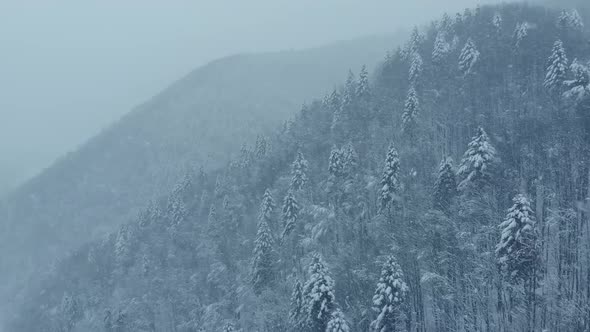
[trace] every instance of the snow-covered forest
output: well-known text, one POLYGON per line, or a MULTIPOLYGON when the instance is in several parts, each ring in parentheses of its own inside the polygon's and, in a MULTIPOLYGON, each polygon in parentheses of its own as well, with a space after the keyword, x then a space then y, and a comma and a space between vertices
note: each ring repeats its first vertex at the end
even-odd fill
POLYGON ((444 16, 424 28, 415 28, 404 45, 388 53, 375 71, 354 67, 340 87, 302 106, 297 115, 251 145, 237 139, 233 143, 242 149, 236 158, 217 170, 189 166, 172 191, 150 202, 144 210, 109 236, 76 249, 20 294, 18 311, 8 326, 8 331, 160 331, 164 332, 217 331, 389 332, 466 331, 590 331, 590 41, 588 13, 574 9, 556 10, 524 3, 479 7, 444 16))

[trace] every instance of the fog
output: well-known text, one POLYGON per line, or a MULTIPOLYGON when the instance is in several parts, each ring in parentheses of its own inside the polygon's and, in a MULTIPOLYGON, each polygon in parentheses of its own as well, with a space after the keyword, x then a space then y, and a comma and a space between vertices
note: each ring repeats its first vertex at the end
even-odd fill
POLYGON ((401 1, 383 0, 361 1, 344 0, 316 1, 309 0, 295 1, 259 0, 243 2, 209 1, 98 1, 84 2, 72 0, 42 1, 15 1, 1 0, 0 5, 0 42, 1 46, 0 80, 0 193, 39 171, 61 155, 73 149, 139 103, 147 99, 189 71, 214 59, 235 53, 258 52, 311 47, 338 40, 352 39, 359 36, 386 33, 420 22, 425 22, 445 11, 452 12, 477 3, 472 0, 445 1, 433 0, 401 1))

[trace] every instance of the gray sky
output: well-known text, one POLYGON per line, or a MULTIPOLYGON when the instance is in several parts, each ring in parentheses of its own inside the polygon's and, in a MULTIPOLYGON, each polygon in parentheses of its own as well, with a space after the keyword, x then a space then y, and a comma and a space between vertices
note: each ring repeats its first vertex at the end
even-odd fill
POLYGON ((0 178, 9 174, 20 177, 31 174, 48 165, 57 157, 74 148, 137 104, 147 99, 194 68, 216 58, 236 53, 266 51, 308 47, 369 34, 392 32, 398 28, 428 21, 446 11, 453 12, 482 1, 470 0, 419 0, 409 1, 387 0, 198 0, 96 0, 92 1, 68 0, 0 0, 0 178))

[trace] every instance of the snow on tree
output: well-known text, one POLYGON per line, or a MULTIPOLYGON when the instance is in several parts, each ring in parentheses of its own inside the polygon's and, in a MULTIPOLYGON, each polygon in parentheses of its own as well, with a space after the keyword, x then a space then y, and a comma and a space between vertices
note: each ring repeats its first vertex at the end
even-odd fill
POLYGON ((469 184, 481 181, 489 180, 490 174, 490 168, 492 164, 496 159, 496 150, 490 142, 487 134, 482 127, 478 127, 476 134, 468 145, 468 150, 464 153, 458 172, 458 176, 462 179, 458 187, 461 190, 466 188, 469 184))
POLYGON ((528 35, 530 26, 528 22, 524 22, 517 24, 517 25, 514 32, 515 44, 516 48, 520 47, 522 43, 528 35))
POLYGON ((293 289, 290 300, 290 306, 289 319, 292 327, 300 326, 301 322, 302 316, 305 312, 304 313, 304 309, 303 289, 300 281, 296 279, 293 289))
POLYGON ((266 189, 260 206, 259 217, 259 223, 263 221, 267 223, 271 228, 275 223, 273 219, 273 213, 276 206, 270 190, 266 189))
POLYGON ((404 47, 401 54, 403 59, 407 60, 411 60, 411 57, 415 54, 419 53, 420 48, 424 41, 424 36, 422 35, 417 27, 414 27, 410 36, 409 40, 404 47))
POLYGON ((295 228, 297 221, 300 208, 298 203, 296 200, 295 196, 292 191, 289 191, 284 199, 282 213, 282 217, 284 226, 284 230, 281 237, 281 240, 284 240, 295 228))
POLYGON ((535 226, 534 213, 531 208, 530 202, 526 196, 519 194, 514 197, 513 202, 513 206, 509 209, 505 220, 500 224, 501 238, 496 248, 496 255, 503 272, 513 281, 526 281, 531 275, 536 263, 538 255, 535 245, 535 226))
POLYGON ((451 50, 451 45, 447 42, 446 37, 447 36, 445 31, 439 30, 437 34, 435 39, 434 46, 432 54, 432 61, 437 64, 441 64, 446 58, 451 50))
POLYGON ((590 62, 586 65, 582 64, 575 58, 570 66, 570 70, 572 79, 564 81, 564 85, 565 85, 567 89, 564 95, 567 98, 572 98, 580 100, 590 93, 590 62))
POLYGON ((400 331, 399 326, 403 318, 403 305, 408 292, 408 287, 404 281, 404 277, 401 268, 392 255, 387 260, 383 267, 379 281, 373 299, 373 310, 377 313, 377 317, 371 322, 371 327, 373 331, 382 332, 391 332, 400 331))
POLYGON ((255 147, 255 153, 256 157, 260 160, 261 158, 265 157, 268 151, 268 145, 269 145, 268 141, 266 137, 262 135, 258 135, 256 140, 255 147))
POLYGON ((357 84, 355 76, 351 69, 349 70, 342 97, 342 105, 341 103, 342 112, 347 115, 350 114, 352 106, 356 98, 357 88, 358 84, 357 84))
POLYGON ((305 185, 307 181, 307 176, 308 162, 304 157, 302 152, 298 150, 296 158, 292 165, 291 170, 291 189, 297 191, 302 189, 305 185))
POLYGON ((379 200, 381 204, 381 210, 385 209, 390 204, 394 202, 397 197, 400 187, 399 172, 400 174, 400 163, 397 151, 393 145, 391 145, 388 151, 386 158, 382 179, 380 183, 381 187, 380 191, 379 200))
POLYGON ((356 94, 357 98, 362 101, 367 101, 370 97, 370 93, 369 76, 368 71, 366 65, 363 65, 359 74, 359 79, 357 87, 356 94))
POLYGON ((344 315, 340 309, 336 309, 332 314, 330 321, 328 323, 327 327, 326 332, 349 332, 350 330, 348 323, 346 320, 344 315))
POLYGON ((335 307, 334 282, 330 276, 327 268, 319 255, 315 255, 313 258, 309 268, 309 278, 304 287, 303 291, 305 306, 305 326, 312 332, 321 332, 326 331, 327 326, 335 307))
POLYGON ((352 143, 353 142, 348 142, 341 150, 343 162, 343 170, 345 174, 349 176, 355 174, 358 164, 358 155, 352 143))
POLYGON ((418 52, 415 52, 410 55, 409 81, 412 86, 416 86, 421 75, 423 68, 423 60, 421 56, 418 52))
POLYGON ((176 226, 181 224, 185 220, 187 216, 187 212, 180 192, 174 191, 169 197, 167 201, 166 208, 166 214, 169 221, 169 226, 176 226))
POLYGON ((273 246, 274 242, 270 228, 265 219, 261 219, 258 225, 258 230, 255 242, 255 247, 253 251, 252 281, 253 289, 256 294, 260 294, 261 290, 271 285, 274 279, 274 263, 273 246))
POLYGON ((408 92, 407 97, 405 103, 404 111, 402 114, 402 127, 403 131, 407 133, 411 133, 417 126, 417 118, 419 110, 419 101, 417 95, 416 90, 411 86, 408 92))
POLYGON ((447 212, 456 193, 457 186, 456 181, 452 158, 446 157, 442 159, 440 164, 436 181, 435 180, 433 199, 434 207, 444 212, 447 212))
POLYGON ((492 19, 492 24, 498 33, 501 32, 503 20, 501 14, 499 13, 495 13, 492 19))
POLYGON ((226 323, 223 329, 223 332, 236 332, 235 328, 233 323, 229 322, 230 323, 226 323))
POLYGON ((67 332, 72 331, 78 321, 82 318, 83 312, 79 302, 74 298, 68 294, 64 294, 59 308, 59 312, 61 323, 63 330, 67 332))
POLYGON ((463 75, 467 75, 472 72, 474 67, 478 61, 480 56, 480 52, 477 49, 475 44, 471 38, 469 38, 466 43, 461 52, 459 59, 459 69, 463 75))
POLYGON ((335 178, 339 178, 343 175, 344 167, 344 156, 343 151, 335 146, 333 146, 330 155, 328 168, 330 176, 335 178))
POLYGON ((560 88, 565 80, 568 68, 568 60, 561 40, 557 40, 554 44, 551 55, 548 60, 549 64, 546 74, 544 85, 547 89, 552 90, 560 88))
POLYGON ((563 31, 568 30, 583 31, 584 25, 583 21, 578 11, 575 9, 570 12, 566 10, 562 10, 557 20, 556 24, 559 29, 563 31))
POLYGON ((129 262, 130 256, 130 233, 128 225, 122 225, 119 230, 116 237, 114 249, 115 257, 117 263, 120 267, 125 265, 129 262))

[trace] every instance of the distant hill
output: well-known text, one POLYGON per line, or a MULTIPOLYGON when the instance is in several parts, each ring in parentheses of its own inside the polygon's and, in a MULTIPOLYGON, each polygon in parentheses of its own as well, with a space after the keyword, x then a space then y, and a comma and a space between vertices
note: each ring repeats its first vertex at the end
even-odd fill
POLYGON ((286 120, 299 109, 304 101, 328 92, 345 77, 349 68, 358 72, 363 63, 373 68, 387 51, 395 48, 401 38, 401 33, 340 42, 312 49, 284 51, 275 53, 235 55, 215 61, 195 70, 128 114, 75 151, 67 155, 39 175, 5 197, 0 204, 0 265, 2 290, 26 282, 31 273, 45 270, 46 264, 66 251, 113 230, 118 225, 131 218, 151 199, 169 191, 173 184, 187 171, 203 166, 207 169, 214 169, 226 163, 232 153, 236 153, 243 143, 252 143, 257 135, 286 120))

